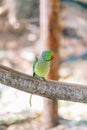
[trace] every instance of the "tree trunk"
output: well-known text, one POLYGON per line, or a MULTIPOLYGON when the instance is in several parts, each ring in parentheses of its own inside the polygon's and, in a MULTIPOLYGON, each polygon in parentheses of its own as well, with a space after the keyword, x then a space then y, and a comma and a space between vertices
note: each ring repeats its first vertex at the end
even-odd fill
MULTIPOLYGON (((55 54, 55 59, 53 61, 51 68, 51 70, 48 76, 46 77, 49 79, 58 80, 59 77, 58 72, 59 65, 58 64, 59 55, 58 53, 59 45, 58 36, 59 38, 58 33, 59 35, 58 30, 59 30, 58 25, 58 16, 59 8, 59 4, 58 0, 40 0, 40 31, 41 31, 40 33, 41 51, 44 50, 48 50, 46 49, 52 50, 55 54)), ((58 124, 58 107, 57 100, 45 99, 44 100, 44 110, 43 121, 46 128, 50 128, 58 124)))

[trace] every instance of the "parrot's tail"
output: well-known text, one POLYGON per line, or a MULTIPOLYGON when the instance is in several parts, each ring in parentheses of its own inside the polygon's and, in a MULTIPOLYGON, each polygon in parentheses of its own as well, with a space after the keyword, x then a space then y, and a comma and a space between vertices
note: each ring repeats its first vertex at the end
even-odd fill
POLYGON ((31 93, 29 100, 30 108, 32 105, 32 95, 31 93))

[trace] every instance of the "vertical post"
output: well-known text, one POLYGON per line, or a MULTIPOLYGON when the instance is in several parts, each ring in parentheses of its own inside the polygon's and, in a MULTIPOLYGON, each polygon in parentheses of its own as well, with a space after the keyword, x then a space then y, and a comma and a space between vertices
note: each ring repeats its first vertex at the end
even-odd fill
MULTIPOLYGON (((59 35, 58 31, 59 31, 58 21, 59 5, 59 1, 57 0, 40 0, 40 33, 41 51, 44 50, 48 50, 46 49, 52 50, 55 54, 55 58, 52 63, 51 70, 48 76, 46 77, 53 80, 58 80, 59 77, 58 72, 59 65, 58 64, 59 56, 58 52, 59 48, 59 35)), ((46 128, 50 128, 58 124, 58 105, 56 100, 44 99, 44 106, 43 119, 45 120, 43 120, 46 127, 46 128)))

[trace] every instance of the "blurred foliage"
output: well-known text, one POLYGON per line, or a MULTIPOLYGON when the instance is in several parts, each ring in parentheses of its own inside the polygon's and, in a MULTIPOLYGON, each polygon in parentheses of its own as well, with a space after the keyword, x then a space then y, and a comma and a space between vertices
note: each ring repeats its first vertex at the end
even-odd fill
POLYGON ((16 10, 17 16, 19 19, 22 18, 26 18, 38 16, 39 12, 39 1, 37 0, 17 0, 15 1, 16 3, 16 10))

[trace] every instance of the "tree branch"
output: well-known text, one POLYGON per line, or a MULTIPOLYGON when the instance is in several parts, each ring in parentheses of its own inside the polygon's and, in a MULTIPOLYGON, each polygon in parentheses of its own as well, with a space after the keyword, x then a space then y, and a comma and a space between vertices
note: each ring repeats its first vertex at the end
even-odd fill
POLYGON ((27 75, 12 69, 4 66, 0 65, 0 83, 17 89, 30 93, 37 95, 38 95, 52 99, 65 100, 79 102, 87 103, 87 85, 83 85, 71 83, 60 82, 49 80, 44 81, 36 78, 32 76, 27 75))

